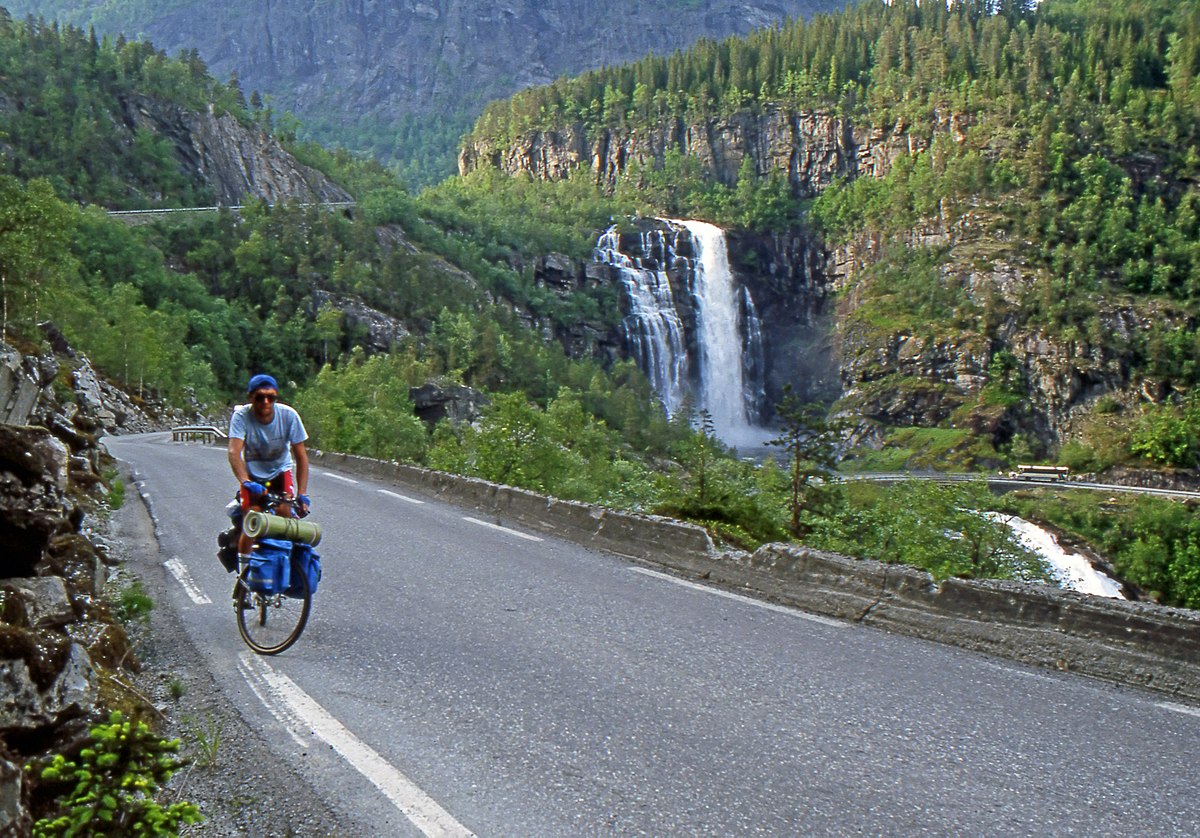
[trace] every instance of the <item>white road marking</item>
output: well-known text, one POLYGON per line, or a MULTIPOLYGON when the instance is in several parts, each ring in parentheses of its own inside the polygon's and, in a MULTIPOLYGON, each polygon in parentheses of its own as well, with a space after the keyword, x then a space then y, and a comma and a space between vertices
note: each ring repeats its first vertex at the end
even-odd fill
POLYGON ((530 541, 541 542, 542 538, 502 526, 470 517, 464 517, 463 520, 482 526, 510 534, 530 541))
POLYGON ((452 836, 468 838, 474 835, 406 776, 351 732, 285 675, 277 672, 259 657, 248 652, 241 655, 240 662, 244 678, 273 715, 289 729, 289 733, 306 747, 301 738, 301 731, 309 731, 327 744, 377 788, 426 836, 452 836))
POLYGON ((1155 706, 1174 712, 1197 717, 1200 717, 1200 708, 1193 707, 1169 702, 1158 702, 1155 706))
POLYGON ((385 489, 380 489, 379 492, 390 497, 404 501, 411 504, 422 505, 426 502, 416 499, 385 489))
POLYGON ((319 472, 319 474, 344 482, 352 484, 359 484, 358 480, 353 479, 329 472, 319 472))
POLYGON ((833 627, 843 628, 849 625, 842 621, 767 602, 716 588, 695 583, 678 577, 644 568, 636 567, 630 569, 635 572, 672 582, 676 584, 703 592, 730 599, 754 606, 833 627))
POLYGON ((211 604, 211 601, 195 583, 186 567, 178 557, 174 557, 163 564, 177 580, 194 603, 199 605, 206 604, 211 604))

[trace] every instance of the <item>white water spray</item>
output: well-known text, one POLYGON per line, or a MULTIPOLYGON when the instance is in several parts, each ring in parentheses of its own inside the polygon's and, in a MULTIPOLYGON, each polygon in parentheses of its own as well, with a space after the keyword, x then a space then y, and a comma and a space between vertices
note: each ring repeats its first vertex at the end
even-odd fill
POLYGON ((761 329, 749 290, 737 287, 730 268, 723 230, 705 222, 662 220, 678 232, 687 229, 694 258, 689 260, 677 254, 676 240, 662 230, 640 234, 641 257, 635 259, 620 251, 620 236, 614 226, 601 236, 594 251, 595 260, 617 267, 628 299, 628 312, 622 324, 630 350, 654 387, 669 415, 676 415, 685 405, 690 383, 694 385, 693 404, 710 415, 716 435, 729 445, 760 444, 767 435, 750 424, 765 398, 762 383, 765 367, 761 329), (666 270, 677 267, 685 268, 698 331, 691 343, 698 348, 693 358, 688 355, 683 323, 677 310, 666 270))
MULTIPOLYGON (((683 226, 690 232, 695 256, 693 292, 696 300, 701 394, 701 404, 711 417, 717 437, 730 444, 742 444, 763 439, 763 431, 753 429, 748 419, 744 362, 743 319, 740 314, 739 297, 730 267, 724 233, 721 228, 704 222, 686 220, 673 222, 683 226)), ((758 324, 754 323, 747 333, 758 337, 758 324)))

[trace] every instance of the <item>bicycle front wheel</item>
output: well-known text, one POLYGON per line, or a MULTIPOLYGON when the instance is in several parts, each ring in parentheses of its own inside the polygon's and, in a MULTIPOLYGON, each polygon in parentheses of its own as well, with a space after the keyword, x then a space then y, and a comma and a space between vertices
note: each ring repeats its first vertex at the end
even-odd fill
POLYGON ((299 581, 303 594, 296 596, 286 596, 279 594, 265 595, 254 592, 246 583, 246 569, 242 570, 236 583, 234 598, 239 633, 248 647, 258 654, 269 655, 279 654, 293 645, 299 638, 306 624, 311 607, 311 594, 307 579, 302 576, 299 581))

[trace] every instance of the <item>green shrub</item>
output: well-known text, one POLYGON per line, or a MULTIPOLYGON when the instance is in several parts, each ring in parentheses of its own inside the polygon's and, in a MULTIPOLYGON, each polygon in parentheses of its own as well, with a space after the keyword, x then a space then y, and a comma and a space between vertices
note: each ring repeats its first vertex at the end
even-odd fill
POLYGON ((63 836, 175 836, 181 825, 197 823, 203 819, 196 805, 183 800, 164 807, 153 796, 183 764, 176 757, 179 747, 179 740, 161 740, 144 722, 113 713, 108 724, 100 724, 91 728, 89 744, 81 750, 78 763, 59 754, 41 772, 41 779, 51 783, 74 784, 60 802, 63 813, 34 823, 33 834, 37 838, 59 838, 63 836))

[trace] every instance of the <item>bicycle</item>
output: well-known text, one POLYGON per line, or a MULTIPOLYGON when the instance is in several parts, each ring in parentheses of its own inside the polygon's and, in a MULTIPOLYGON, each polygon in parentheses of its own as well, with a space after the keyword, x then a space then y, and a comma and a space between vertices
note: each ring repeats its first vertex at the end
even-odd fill
POLYGON ((320 576, 319 556, 310 548, 320 541, 320 529, 315 525, 302 526, 299 520, 305 514, 298 501, 276 494, 268 494, 255 499, 255 507, 262 506, 266 510, 276 510, 283 506, 289 506, 299 518, 288 518, 253 508, 243 516, 239 505, 231 502, 229 512, 234 527, 217 537, 221 547, 218 554, 227 571, 237 571, 232 597, 240 636, 251 650, 261 655, 275 655, 287 650, 299 639, 310 616, 312 596, 320 576), (249 561, 239 560, 236 551, 237 536, 241 530, 257 540, 249 561))

